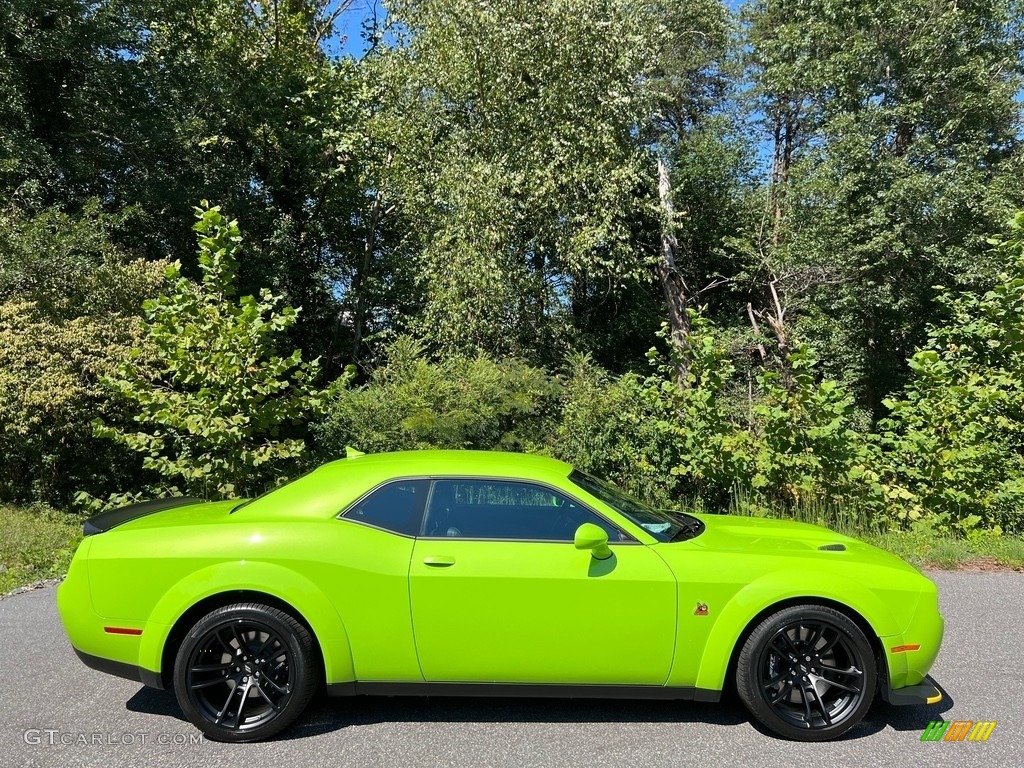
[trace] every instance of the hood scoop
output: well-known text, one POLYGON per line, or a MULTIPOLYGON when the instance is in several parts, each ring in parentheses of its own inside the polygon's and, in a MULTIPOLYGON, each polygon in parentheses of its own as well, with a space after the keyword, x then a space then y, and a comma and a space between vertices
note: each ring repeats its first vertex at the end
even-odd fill
POLYGON ((846 547, 845 544, 839 543, 832 543, 830 544, 825 544, 818 547, 819 550, 826 551, 846 551, 846 547))

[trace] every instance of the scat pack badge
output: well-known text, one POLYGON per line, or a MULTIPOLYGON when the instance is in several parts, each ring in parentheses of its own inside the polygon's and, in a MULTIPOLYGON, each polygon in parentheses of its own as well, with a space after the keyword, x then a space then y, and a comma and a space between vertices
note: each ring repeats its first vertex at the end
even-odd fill
POLYGON ((694 611, 694 615, 699 616, 708 616, 708 607, 706 603, 701 602, 697 602, 696 607, 694 611))

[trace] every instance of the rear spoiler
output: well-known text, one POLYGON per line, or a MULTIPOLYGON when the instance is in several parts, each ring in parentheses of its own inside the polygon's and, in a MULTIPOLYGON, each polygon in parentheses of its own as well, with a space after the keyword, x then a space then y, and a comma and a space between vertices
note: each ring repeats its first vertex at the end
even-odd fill
POLYGON ((86 520, 83 525, 83 532, 85 536, 101 533, 121 524, 161 511, 190 504, 201 503, 202 499, 187 497, 174 497, 172 498, 153 500, 130 505, 102 513, 86 520))

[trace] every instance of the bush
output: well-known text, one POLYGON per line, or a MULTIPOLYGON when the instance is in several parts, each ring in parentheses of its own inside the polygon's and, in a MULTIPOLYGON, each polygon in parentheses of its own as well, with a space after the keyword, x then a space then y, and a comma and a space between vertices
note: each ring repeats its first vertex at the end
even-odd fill
POLYGON ((676 367, 652 350, 656 373, 644 379, 630 373, 615 380, 583 358, 576 359, 566 383, 561 422, 553 436, 553 452, 583 469, 610 478, 627 489, 657 504, 682 504, 716 512, 729 510, 760 514, 776 513, 825 515, 831 523, 845 506, 860 523, 861 510, 877 508, 882 490, 870 466, 871 447, 866 437, 853 428, 855 416, 851 397, 833 381, 819 381, 814 374, 816 362, 807 347, 799 347, 784 360, 784 371, 759 369, 740 398, 736 370, 717 331, 697 313, 692 313, 688 348, 684 350, 687 378, 682 387, 675 380, 676 367))
POLYGON ((353 389, 338 389, 327 405, 324 421, 314 430, 320 451, 328 457, 340 457, 348 444, 364 452, 434 448, 528 451, 538 449, 555 412, 558 384, 542 370, 513 359, 496 361, 483 357, 452 357, 436 361, 427 359, 423 345, 404 336, 395 341, 384 354, 385 363, 373 370, 367 383, 353 389))
POLYGON ((0 218, 0 499, 44 502, 62 507, 78 488, 101 494, 135 482, 140 468, 128 452, 112 444, 98 445, 92 435, 91 421, 98 416, 113 422, 125 418, 125 405, 99 384, 101 377, 112 373, 140 340, 139 304, 161 287, 165 263, 135 260, 111 244, 109 236, 110 219, 91 206, 78 218, 51 209, 29 218, 7 210, 0 218))
POLYGON ((584 471, 612 481, 627 491, 661 505, 671 504, 678 481, 671 470, 680 460, 680 446, 676 439, 671 398, 665 397, 665 388, 674 386, 663 380, 627 374, 615 379, 585 355, 570 357, 561 403, 561 417, 550 438, 550 447, 552 454, 584 471))
POLYGON ((157 473, 168 490, 181 490, 191 495, 213 498, 260 492, 284 475, 293 474, 306 447, 302 436, 305 418, 319 407, 319 394, 312 386, 318 372, 318 362, 303 363, 299 349, 283 357, 277 353, 277 341, 295 322, 298 310, 280 306, 281 298, 264 289, 259 296, 235 297, 235 281, 241 238, 237 222, 225 220, 217 207, 196 208, 200 268, 204 274, 200 286, 181 276, 177 263, 167 270, 171 291, 145 303, 144 342, 106 383, 136 407, 136 430, 97 421, 96 434, 113 440, 142 455, 144 468, 157 473))
POLYGON ((914 377, 903 393, 886 401, 892 416, 881 423, 882 471, 894 516, 908 521, 934 515, 935 527, 967 532, 976 527, 1024 531, 1024 304, 1024 213, 1018 214, 1007 238, 992 241, 1006 266, 997 286, 983 294, 954 294, 941 288, 938 300, 948 320, 930 328, 928 344, 909 361, 914 377))

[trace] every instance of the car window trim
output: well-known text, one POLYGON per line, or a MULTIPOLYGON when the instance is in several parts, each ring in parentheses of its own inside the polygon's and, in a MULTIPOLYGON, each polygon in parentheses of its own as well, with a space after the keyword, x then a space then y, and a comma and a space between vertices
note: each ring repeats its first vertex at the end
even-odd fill
POLYGON ((572 494, 559 487, 543 481, 511 477, 470 475, 429 475, 419 479, 429 479, 431 483, 421 515, 419 535, 414 538, 429 541, 479 541, 572 544, 572 540, 554 539, 467 537, 429 536, 424 535, 423 528, 436 483, 441 480, 485 481, 523 483, 537 486, 564 496, 581 508, 607 523, 611 527, 630 538, 625 541, 613 541, 609 539, 608 545, 644 545, 635 536, 602 513, 572 494))
POLYGON ((342 520, 407 538, 412 539, 419 538, 415 533, 409 534, 346 516, 377 491, 391 484, 424 481, 428 483, 425 499, 418 511, 418 521, 414 519, 414 530, 422 531, 425 514, 432 490, 432 478, 423 476, 409 476, 411 477, 390 478, 377 484, 350 503, 340 512, 335 515, 335 520, 342 520))

